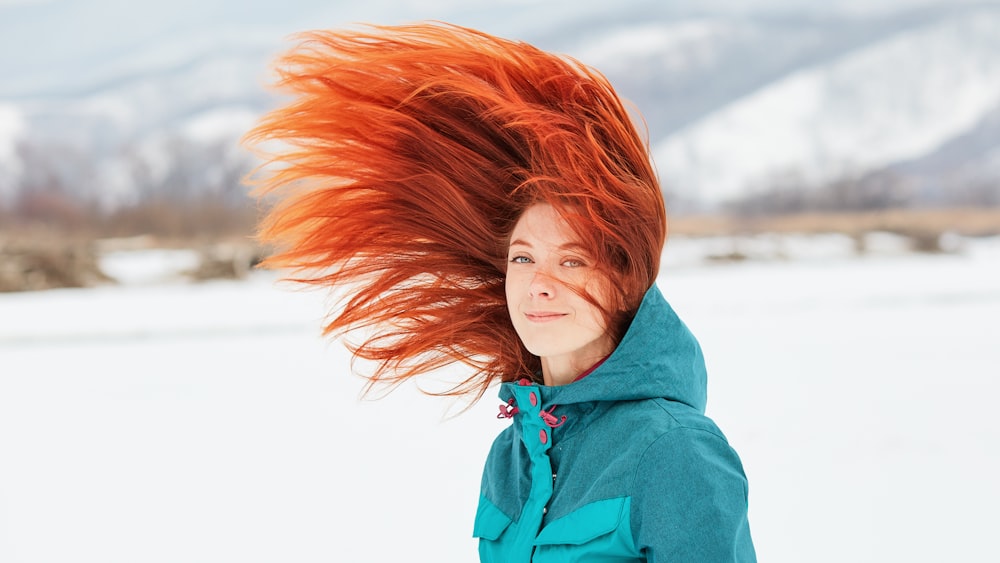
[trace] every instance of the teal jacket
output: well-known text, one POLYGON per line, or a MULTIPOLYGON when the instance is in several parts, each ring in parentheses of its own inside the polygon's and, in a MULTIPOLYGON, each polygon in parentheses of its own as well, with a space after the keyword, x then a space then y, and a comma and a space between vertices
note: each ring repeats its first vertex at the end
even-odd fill
POLYGON ((747 481, 739 458, 715 423, 703 414, 707 397, 705 364, 697 341, 655 287, 648 291, 626 335, 611 356, 587 377, 565 386, 547 387, 524 381, 501 385, 501 416, 510 415, 514 422, 495 439, 486 463, 474 527, 482 563, 653 562, 755 562, 747 515, 747 481))

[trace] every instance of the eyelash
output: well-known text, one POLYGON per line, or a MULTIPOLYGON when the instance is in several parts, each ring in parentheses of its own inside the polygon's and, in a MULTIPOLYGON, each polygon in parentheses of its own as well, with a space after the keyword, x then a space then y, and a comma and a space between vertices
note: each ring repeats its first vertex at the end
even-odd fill
MULTIPOLYGON (((560 264, 571 268, 577 268, 586 266, 586 263, 581 260, 571 258, 562 261, 560 264), (567 263, 573 263, 571 265, 567 263)), ((519 255, 511 258, 509 262, 517 264, 523 264, 532 263, 532 260, 528 257, 519 255)))

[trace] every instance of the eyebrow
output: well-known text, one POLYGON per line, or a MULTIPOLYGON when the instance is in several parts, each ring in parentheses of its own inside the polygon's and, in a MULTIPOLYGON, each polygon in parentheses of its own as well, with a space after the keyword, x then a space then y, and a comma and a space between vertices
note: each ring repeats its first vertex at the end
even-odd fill
MULTIPOLYGON (((586 251, 586 248, 581 244, 577 242, 568 242, 556 247, 560 250, 568 250, 573 249, 582 251, 586 251)), ((509 247, 518 246, 518 245, 533 248, 533 245, 528 241, 521 239, 515 239, 510 242, 509 247)))

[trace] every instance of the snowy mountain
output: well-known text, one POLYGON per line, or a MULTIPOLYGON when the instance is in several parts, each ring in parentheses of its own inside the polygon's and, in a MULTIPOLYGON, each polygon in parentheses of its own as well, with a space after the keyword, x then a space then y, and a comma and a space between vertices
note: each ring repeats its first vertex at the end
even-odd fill
POLYGON ((0 1, 0 175, 0 197, 27 168, 20 146, 58 147, 93 165, 81 190, 91 190, 113 200, 133 190, 135 159, 143 159, 142 168, 164 175, 178 157, 165 149, 183 142, 196 146, 235 141, 276 99, 266 89, 268 60, 285 46, 288 34, 309 28, 345 26, 358 21, 393 23, 423 19, 441 19, 532 42, 543 48, 571 55, 602 70, 645 117, 657 164, 668 191, 703 205, 714 205, 762 187, 772 175, 793 170, 816 182, 845 171, 893 167, 916 175, 957 162, 971 174, 993 174, 1000 137, 996 126, 984 126, 1000 108, 1000 3, 916 0, 870 3, 848 0, 813 5, 789 0, 670 2, 623 0, 618 3, 515 0, 484 3, 456 1, 374 0, 364 3, 299 0, 279 6, 264 1, 186 0, 160 5, 123 5, 112 0, 70 1, 0 1), (973 157, 961 156, 974 145, 973 157))
MULTIPOLYGON (((984 118, 1000 110, 1000 10, 983 8, 962 13, 913 29, 902 31, 826 62, 795 71, 670 135, 657 145, 655 158, 673 184, 699 198, 718 201, 739 195, 749 188, 764 185, 773 173, 795 170, 816 181, 833 178, 847 170, 880 168, 900 161, 918 159, 979 127, 984 118)), ((1000 137, 979 135, 983 143, 1000 148, 1000 137)))

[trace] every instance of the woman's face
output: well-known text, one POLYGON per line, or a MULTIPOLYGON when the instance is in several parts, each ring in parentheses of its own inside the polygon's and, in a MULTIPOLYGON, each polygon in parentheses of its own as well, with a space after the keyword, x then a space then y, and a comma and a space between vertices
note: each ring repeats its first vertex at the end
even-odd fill
POLYGON ((579 243, 573 231, 550 204, 535 204, 525 211, 513 230, 509 247, 506 280, 506 295, 509 312, 516 332, 527 349, 542 359, 543 373, 550 365, 581 372, 612 352, 614 345, 601 310, 579 294, 581 291, 594 296, 603 306, 608 303, 609 284, 594 266, 594 257, 587 254, 579 243))

